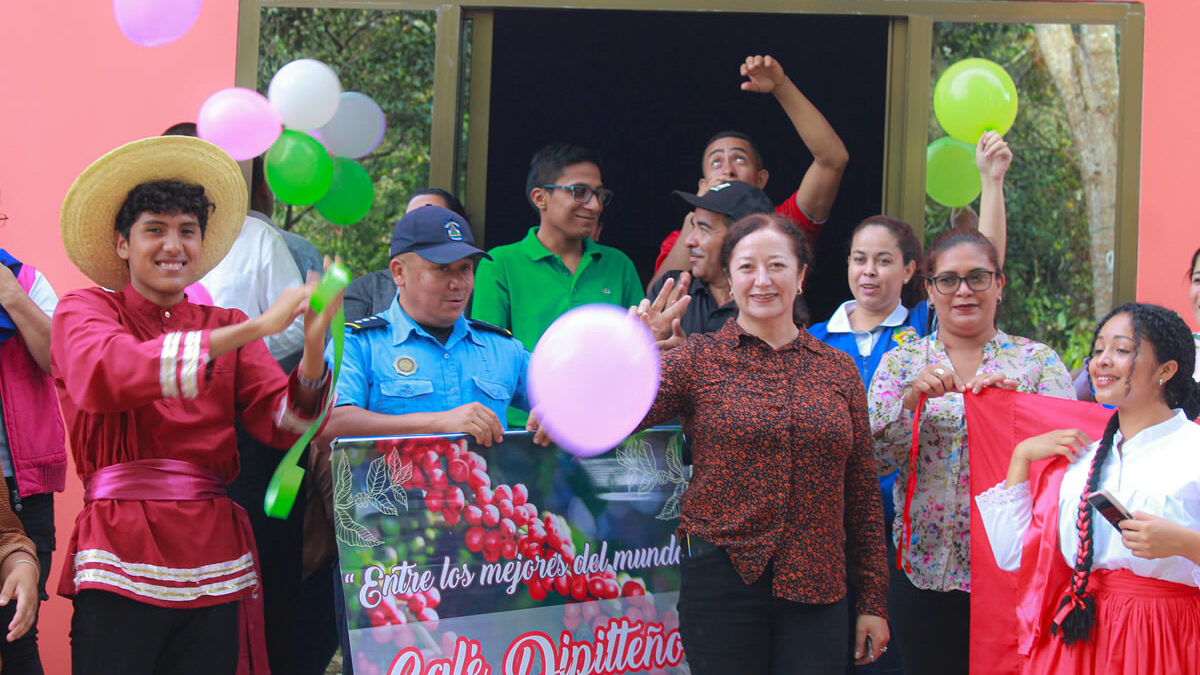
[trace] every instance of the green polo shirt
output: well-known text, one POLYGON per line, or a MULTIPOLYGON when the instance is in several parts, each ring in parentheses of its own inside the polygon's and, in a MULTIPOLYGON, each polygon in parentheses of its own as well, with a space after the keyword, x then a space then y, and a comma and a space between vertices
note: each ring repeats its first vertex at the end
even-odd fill
MULTIPOLYGON (((619 250, 585 239, 581 261, 573 274, 556 254, 549 251, 537 237, 538 227, 532 227, 522 241, 489 250, 492 260, 482 259, 477 269, 471 317, 506 328, 531 351, 541 336, 554 320, 571 308, 592 303, 604 303, 627 307, 637 304, 644 296, 640 280, 631 260, 619 250)), ((523 427, 527 417, 524 412, 509 408, 509 425, 523 427)))

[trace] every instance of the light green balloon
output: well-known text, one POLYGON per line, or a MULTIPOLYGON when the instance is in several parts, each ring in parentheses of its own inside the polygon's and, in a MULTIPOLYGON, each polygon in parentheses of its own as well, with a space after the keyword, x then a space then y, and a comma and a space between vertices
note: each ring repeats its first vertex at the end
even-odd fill
POLYGON ((367 171, 359 163, 347 158, 335 157, 333 161, 333 174, 332 183, 327 193, 314 206, 321 216, 330 222, 339 225, 350 225, 363 219, 372 208, 374 196, 373 182, 367 171))
POLYGON ((973 202, 981 193, 981 180, 979 171, 975 161, 975 151, 973 147, 950 137, 943 137, 935 140, 927 147, 926 168, 926 190, 929 197, 940 204, 951 207, 959 207, 973 202))
POLYGON ((277 141, 271 147, 265 156, 264 170, 267 183, 276 196, 285 203, 293 205, 311 205, 323 197, 330 188, 333 176, 333 163, 328 153, 316 139, 300 131, 284 130, 277 141))
POLYGON ((1004 69, 990 60, 979 58, 969 58, 954 63, 940 76, 934 90, 933 100, 935 116, 946 133, 963 142, 974 145, 986 131, 993 130, 1003 135, 1011 128, 1018 110, 1018 96, 1013 80, 1004 69))

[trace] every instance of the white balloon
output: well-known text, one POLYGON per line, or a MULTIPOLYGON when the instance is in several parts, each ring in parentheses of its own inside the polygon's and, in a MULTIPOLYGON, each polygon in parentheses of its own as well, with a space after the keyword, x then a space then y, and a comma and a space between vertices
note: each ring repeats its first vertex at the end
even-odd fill
POLYGON ((386 128, 386 118, 380 106, 367 95, 357 92, 343 92, 340 96, 340 103, 334 117, 319 130, 322 136, 322 141, 332 155, 351 158, 360 158, 372 152, 382 141, 386 128))
POLYGON ((319 128, 335 116, 340 101, 341 87, 339 78, 328 65, 314 59, 299 59, 284 65, 272 78, 268 91, 268 98, 278 112, 285 126, 294 130, 306 131, 319 128))

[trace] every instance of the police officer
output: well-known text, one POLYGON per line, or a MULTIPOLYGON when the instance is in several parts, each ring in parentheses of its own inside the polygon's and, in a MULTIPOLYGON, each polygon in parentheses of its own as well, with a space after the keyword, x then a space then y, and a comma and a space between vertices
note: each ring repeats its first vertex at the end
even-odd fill
POLYGON ((475 247, 469 225, 462 216, 439 206, 424 206, 402 216, 394 230, 389 267, 397 287, 397 298, 385 312, 346 325, 345 351, 337 389, 338 399, 324 437, 467 433, 484 446, 503 440, 505 408, 511 405, 527 410, 526 371, 530 354, 506 329, 463 317, 473 290, 476 261, 489 255, 475 247))

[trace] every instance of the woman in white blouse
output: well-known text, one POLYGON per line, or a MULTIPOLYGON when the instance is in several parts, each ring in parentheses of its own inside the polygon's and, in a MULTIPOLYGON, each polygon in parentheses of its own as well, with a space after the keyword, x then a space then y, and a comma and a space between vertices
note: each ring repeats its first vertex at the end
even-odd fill
POLYGON ((1100 442, 1092 443, 1080 430, 1060 430, 1027 439, 1015 447, 1006 481, 976 498, 998 565, 1007 570, 1020 569, 1022 603, 1018 611, 1029 634, 1025 673, 1200 673, 1200 470, 1200 426, 1189 421, 1200 413, 1200 387, 1192 378, 1196 355, 1188 326, 1175 312, 1153 305, 1130 303, 1115 308, 1098 326, 1089 368, 1099 402, 1117 406, 1100 442), (1110 526, 1084 498, 1102 488, 1112 494, 1134 517, 1120 521, 1120 531, 1110 526), (1031 464, 1039 460, 1063 455, 1070 463, 1042 473, 1030 484, 1031 464))

